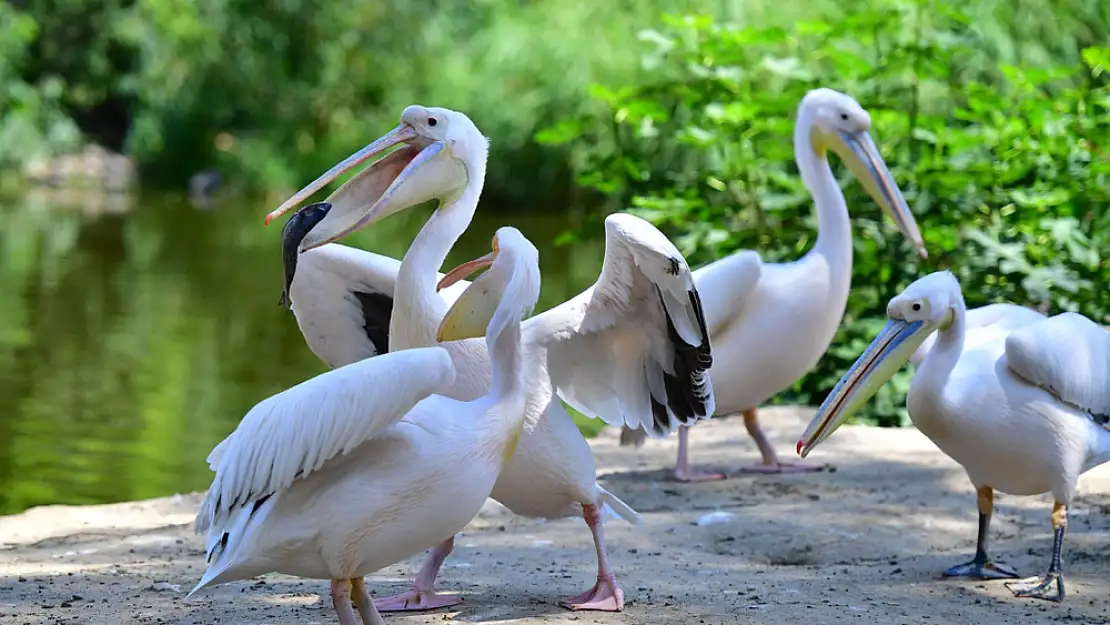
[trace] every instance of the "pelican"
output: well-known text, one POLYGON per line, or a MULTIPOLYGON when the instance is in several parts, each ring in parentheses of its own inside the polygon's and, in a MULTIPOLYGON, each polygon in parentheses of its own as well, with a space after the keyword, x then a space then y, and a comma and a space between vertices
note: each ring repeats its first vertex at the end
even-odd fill
MULTIPOLYGON (((712 359, 699 296, 685 259, 672 243, 648 222, 628 214, 614 214, 605 219, 606 257, 598 281, 578 296, 527 321, 522 329, 527 385, 528 429, 490 495, 519 516, 557 518, 581 514, 592 534, 598 562, 597 582, 587 591, 560 603, 573 610, 621 611, 625 597, 606 555, 601 519, 604 506, 631 523, 639 523, 639 514, 598 484, 592 451, 559 400, 611 424, 643 428, 658 437, 712 413, 714 399, 707 373, 712 359)), ((360 172, 323 202, 303 207, 284 238, 285 249, 298 249, 297 264, 287 276, 289 302, 309 346, 323 360, 334 367, 387 350, 391 352, 431 345, 452 290, 459 288, 467 274, 489 264, 489 255, 464 264, 445 276, 437 273, 452 246, 472 220, 483 184, 489 143, 466 115, 446 109, 411 106, 403 111, 399 127, 342 161, 270 214, 267 221, 289 210, 342 173, 400 143, 401 147, 360 172), (440 203, 397 266, 395 260, 331 243, 351 232, 371 225, 396 212, 434 198, 440 203), (359 270, 337 276, 335 257, 359 270), (330 285, 328 293, 313 287, 315 279, 330 285), (389 316, 388 332, 375 321, 389 316)), ((436 594, 432 585, 453 544, 450 538, 433 550, 410 592, 377 601, 379 610, 421 610, 457 604, 459 597, 436 594)), ((488 349, 477 340, 446 345, 460 374, 448 395, 462 401, 488 392, 488 349)))
POLYGON ((483 336, 489 351, 492 383, 488 394, 466 403, 444 396, 459 373, 444 347, 412 349, 363 360, 320 375, 260 402, 249 412, 213 459, 216 475, 196 518, 197 531, 207 532, 207 570, 190 595, 207 586, 244 579, 273 571, 307 578, 330 579, 333 603, 342 625, 356 625, 352 597, 365 625, 385 625, 366 590, 361 577, 433 546, 462 529, 480 510, 525 427, 525 383, 519 326, 538 299, 540 284, 537 250, 514 228, 501 228, 495 236, 493 266, 462 293, 439 327, 439 340, 448 341, 483 336))
POLYGON ((1081 314, 1065 313, 1050 317, 1016 306, 999 307, 990 312, 996 320, 971 329, 959 283, 950 272, 934 272, 914 282, 887 304, 889 323, 844 376, 822 404, 797 445, 803 458, 826 439, 914 355, 928 336, 936 332, 935 344, 925 351, 908 393, 907 408, 914 425, 964 468, 977 493, 979 520, 976 553, 971 561, 948 568, 944 576, 980 579, 1017 578, 1015 570, 990 558, 988 537, 995 491, 1017 495, 1053 494, 1054 503, 1050 519, 1054 534, 1053 554, 1045 576, 1006 583, 1015 596, 1061 601, 1065 595, 1061 559, 1068 507, 1074 496, 1079 475, 1110 459, 1110 334, 1081 314))
MULTIPOLYGON (((814 198, 819 228, 815 246, 797 262, 765 265, 755 251, 741 251, 694 271, 694 280, 702 300, 713 347, 714 364, 710 372, 716 399, 716 416, 742 412, 747 431, 759 447, 761 462, 742 470, 760 473, 812 471, 822 467, 780 460, 757 420, 757 407, 792 384, 816 365, 833 339, 845 310, 851 282, 853 252, 851 226, 846 202, 825 156, 831 148, 859 179, 876 203, 886 211, 924 259, 926 252, 918 226, 869 133, 870 115, 851 96, 829 89, 821 88, 808 92, 799 105, 794 135, 794 152, 800 176, 814 198)), ((691 469, 688 458, 688 428, 680 428, 674 477, 682 482, 723 479, 726 475, 691 469)), ((643 434, 626 430, 621 435, 622 444, 642 444, 643 434)))

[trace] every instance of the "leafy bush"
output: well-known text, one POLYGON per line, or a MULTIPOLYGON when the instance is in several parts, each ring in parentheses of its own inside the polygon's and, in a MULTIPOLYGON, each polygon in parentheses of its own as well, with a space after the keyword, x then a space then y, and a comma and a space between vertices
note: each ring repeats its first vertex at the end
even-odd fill
POLYGON ((49 156, 54 152, 73 147, 79 143, 80 134, 73 122, 63 111, 59 101, 65 86, 59 80, 48 80, 36 85, 27 83, 21 75, 23 65, 30 53, 30 48, 38 33, 38 26, 34 20, 18 12, 9 3, 0 5, 0 147, 0 169, 9 166, 20 166, 36 158, 49 156))
MULTIPOLYGON (((741 248, 759 249, 767 262, 799 258, 812 243, 816 226, 810 197, 797 175, 791 144, 794 111, 807 90, 823 85, 853 94, 872 114, 873 134, 917 218, 931 256, 921 264, 859 185, 843 177, 855 235, 853 286, 842 328, 818 368, 777 399, 817 404, 880 328, 888 299, 925 272, 949 268, 959 277, 970 308, 998 300, 1081 312, 1103 323, 1110 321, 1110 154, 1110 48, 1084 48, 1082 65, 1027 67, 993 63, 991 49, 956 5, 946 2, 885 2, 829 20, 797 21, 790 29, 733 26, 705 16, 666 16, 661 29, 640 33, 647 49, 642 59, 654 80, 628 86, 593 86, 594 110, 562 121, 537 135, 541 142, 563 146, 578 171, 580 182, 607 195, 613 208, 628 207, 668 231, 695 267, 741 248)), ((863 417, 884 425, 905 423, 904 398, 911 373, 904 371, 872 401, 863 417)))
MULTIPOLYGON (((74 139, 75 122, 87 139, 133 156, 141 166, 144 185, 175 189, 200 169, 217 168, 237 186, 281 190, 297 187, 394 123, 401 108, 414 102, 446 106, 467 112, 494 141, 485 203, 556 209, 577 198, 565 161, 531 139, 536 129, 587 111, 586 87, 592 82, 638 84, 652 75, 637 65, 636 30, 657 18, 658 3, 645 0, 578 0, 451 2, 440 0, 391 0, 246 2, 233 0, 17 0, 0 7, 0 92, 10 93, 0 116, 19 127, 0 137, 24 148, 17 153, 56 151, 74 139)), ((1077 62, 1079 48, 1110 39, 1110 17, 1105 0, 1023 0, 1017 12, 1010 0, 971 0, 966 6, 983 26, 993 54, 1016 63, 1050 59, 1077 62)), ((844 0, 744 0, 678 0, 667 4, 673 12, 699 12, 748 24, 783 25, 804 17, 856 14, 860 8, 844 0)))

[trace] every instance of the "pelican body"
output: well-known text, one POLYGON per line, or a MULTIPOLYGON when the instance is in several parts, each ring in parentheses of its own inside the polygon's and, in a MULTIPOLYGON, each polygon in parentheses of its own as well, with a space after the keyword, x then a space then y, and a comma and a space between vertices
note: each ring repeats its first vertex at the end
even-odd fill
MULTIPOLYGON (((756 252, 743 250, 694 271, 713 345, 714 364, 710 371, 716 398, 716 415, 743 413, 746 427, 758 446, 763 460, 745 471, 765 473, 816 470, 822 467, 780 460, 757 421, 756 407, 787 388, 815 366, 834 338, 845 310, 850 287, 853 257, 851 226, 847 204, 825 156, 830 149, 836 152, 882 209, 887 212, 923 258, 927 255, 915 220, 869 133, 870 115, 849 95, 823 88, 810 91, 799 104, 794 136, 794 150, 800 177, 813 195, 819 228, 815 246, 798 261, 780 264, 764 264, 756 252)), ((688 466, 688 429, 681 428, 674 475, 681 481, 723 479, 725 474, 701 472, 688 466)), ((642 443, 643 435, 628 431, 622 433, 622 443, 642 443)))
MULTIPOLYGON (((614 425, 629 425, 659 437, 713 413, 713 393, 707 371, 712 359, 699 296, 686 261, 670 241, 646 221, 625 213, 606 218, 606 259, 597 283, 575 298, 530 319, 521 327, 526 383, 526 426, 515 452, 490 494, 516 514, 549 519, 581 514, 592 533, 598 558, 598 580, 591 589, 561 603, 572 610, 620 611, 624 594, 606 555, 601 519, 604 506, 631 523, 640 522, 634 510, 598 484, 592 451, 559 400, 614 425)), ((305 206, 287 224, 286 250, 295 246, 298 258, 288 289, 293 311, 311 349, 331 366, 342 366, 354 358, 423 347, 435 343, 435 329, 466 275, 489 264, 489 256, 477 259, 446 275, 437 273, 448 252, 473 218, 484 179, 489 144, 467 116, 447 109, 413 106, 406 108, 396 129, 344 160, 275 210, 267 220, 289 210, 341 173, 391 147, 402 146, 354 176, 323 203, 305 206), (333 243, 340 238, 406 208, 433 199, 440 203, 400 262, 333 243), (387 314, 390 320, 387 334, 376 321, 387 314), (356 257, 361 271, 351 271, 356 257)), ((459 373, 448 395, 463 401, 489 392, 488 349, 481 341, 459 341, 445 346, 459 373)), ((434 550, 409 593, 377 601, 381 610, 417 610, 452 605, 460 599, 434 593, 433 581, 454 543, 449 539, 434 550)))
POLYGON ((356 625, 352 591, 364 625, 385 625, 367 592, 362 577, 437 544, 459 531, 479 512, 516 445, 524 425, 525 390, 520 350, 520 323, 539 297, 539 274, 536 248, 513 228, 498 230, 499 253, 490 271, 470 285, 443 319, 439 339, 445 341, 486 335, 492 369, 490 392, 466 403, 441 395, 454 384, 457 373, 448 351, 440 347, 407 350, 349 364, 320 375, 257 404, 208 458, 216 475, 197 516, 196 529, 207 534, 207 570, 190 595, 205 587, 273 572, 332 581, 333 603, 342 625, 356 625))
POLYGON ((1074 497, 1078 475, 1110 460, 1110 335, 1094 322, 1078 314, 1066 313, 1047 318, 1035 311, 1007 304, 981 308, 971 326, 958 281, 950 272, 936 272, 914 282, 888 304, 889 322, 827 397, 797 445, 803 457, 823 441, 912 357, 920 362, 907 398, 907 410, 915 426, 964 468, 978 495, 979 527, 974 559, 946 570, 945 576, 989 579, 1018 577, 1013 569, 990 558, 988 541, 994 491, 1017 495, 1051 494, 1055 500, 1051 518, 1054 535, 1053 555, 1045 576, 1007 583, 1016 596, 1061 601, 1065 595, 1061 559, 1068 507, 1074 497), (934 343, 923 344, 935 332, 934 343))

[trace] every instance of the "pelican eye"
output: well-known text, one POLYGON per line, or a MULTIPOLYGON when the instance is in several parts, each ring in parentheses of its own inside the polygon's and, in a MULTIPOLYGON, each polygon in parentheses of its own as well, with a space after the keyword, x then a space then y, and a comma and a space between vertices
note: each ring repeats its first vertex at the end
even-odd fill
POLYGON ((435 117, 429 117, 427 121, 428 125, 433 127, 437 125, 438 121, 435 117))
POLYGON ((921 304, 919 303, 915 303, 912 305, 912 309, 915 311, 920 311, 921 309, 921 304))

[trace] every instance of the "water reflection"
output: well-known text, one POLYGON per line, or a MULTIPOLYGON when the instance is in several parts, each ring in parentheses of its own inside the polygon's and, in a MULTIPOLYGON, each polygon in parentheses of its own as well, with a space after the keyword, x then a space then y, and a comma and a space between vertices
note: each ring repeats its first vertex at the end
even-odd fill
MULTIPOLYGON (((264 203, 222 201, 212 210, 197 210, 186 200, 108 198, 103 211, 51 195, 0 200, 0 438, 0 514, 48 503, 97 503, 158 496, 206 487, 212 477, 203 459, 256 401, 325 370, 304 343, 291 313, 276 304, 281 290, 280 224, 263 228, 262 216, 272 207, 264 203)), ((568 247, 554 247, 553 239, 570 225, 567 216, 494 212, 483 208, 447 261, 451 265, 487 252, 496 227, 514 224, 539 247, 544 282, 540 309, 563 301, 595 280, 604 251, 600 236, 568 247)), ((357 233, 346 242, 400 258, 430 211, 417 210, 396 215, 372 231, 357 233)))

